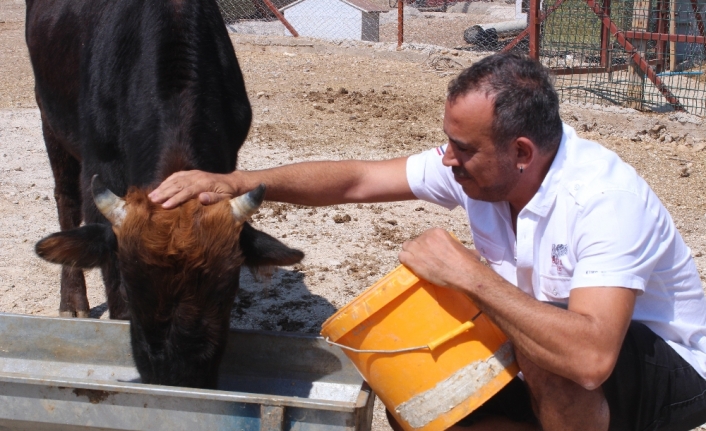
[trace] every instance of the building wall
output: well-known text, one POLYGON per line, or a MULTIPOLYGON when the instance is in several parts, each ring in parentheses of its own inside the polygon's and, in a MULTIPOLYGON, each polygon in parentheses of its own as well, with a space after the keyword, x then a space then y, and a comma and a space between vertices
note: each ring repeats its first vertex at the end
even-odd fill
POLYGON ((362 40, 375 42, 379 42, 379 13, 375 12, 363 12, 362 15, 362 40))
MULTIPOLYGON (((306 0, 284 10, 284 16, 296 31, 302 36, 326 39, 349 39, 362 40, 362 26, 363 13, 359 10, 338 0, 306 0)), ((292 35, 286 29, 285 35, 292 35)))

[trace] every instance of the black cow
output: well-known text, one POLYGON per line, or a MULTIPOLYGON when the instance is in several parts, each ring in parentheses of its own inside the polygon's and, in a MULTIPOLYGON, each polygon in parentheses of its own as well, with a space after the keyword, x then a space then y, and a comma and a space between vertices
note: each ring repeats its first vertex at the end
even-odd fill
POLYGON ((45 142, 55 180, 55 191, 61 230, 37 243, 37 254, 50 261, 62 264, 60 315, 88 317, 89 309, 82 269, 100 266, 106 288, 110 318, 130 318, 133 351, 137 367, 145 383, 215 388, 218 365, 223 351, 241 266, 294 264, 304 256, 244 222, 262 200, 264 188, 227 202, 205 208, 194 201, 169 212, 148 201, 147 192, 174 171, 193 169, 224 173, 235 169, 237 153, 250 128, 251 110, 239 65, 215 0, 27 0, 26 38, 35 75, 36 97, 41 113, 45 142))

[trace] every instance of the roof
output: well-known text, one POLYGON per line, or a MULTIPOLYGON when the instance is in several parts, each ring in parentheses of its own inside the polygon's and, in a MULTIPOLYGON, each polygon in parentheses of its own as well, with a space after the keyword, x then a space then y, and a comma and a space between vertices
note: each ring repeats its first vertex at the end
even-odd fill
MULTIPOLYGON (((345 4, 347 4, 363 12, 386 12, 391 9, 378 6, 371 2, 367 0, 333 0, 335 1, 339 1, 345 4)), ((281 8, 280 11, 283 11, 292 7, 298 4, 309 0, 298 0, 290 4, 281 8)))

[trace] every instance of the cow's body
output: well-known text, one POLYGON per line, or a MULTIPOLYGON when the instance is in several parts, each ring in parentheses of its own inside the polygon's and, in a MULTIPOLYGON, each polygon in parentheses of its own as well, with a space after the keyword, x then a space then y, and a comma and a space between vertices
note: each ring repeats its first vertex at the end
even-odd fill
POLYGON ((42 257, 62 264, 60 314, 87 316, 89 310, 82 267, 101 266, 111 318, 131 318, 135 359, 146 382, 214 387, 215 374, 228 324, 228 317, 238 283, 239 264, 290 264, 303 256, 239 221, 212 226, 205 222, 215 210, 192 203, 170 214, 146 200, 143 192, 178 170, 195 169, 225 173, 235 169, 237 153, 250 127, 251 111, 239 66, 215 0, 27 0, 26 38, 35 75, 37 101, 41 111, 45 141, 55 179, 55 193, 62 232, 40 242, 37 249, 42 257), (110 224, 94 203, 90 180, 97 174, 105 187, 121 197, 127 195, 128 217, 122 227, 110 224), (223 229, 230 228, 231 243, 201 244, 200 229, 223 229), (173 253, 161 259, 162 251, 145 245, 146 234, 154 244, 164 240, 154 237, 153 232, 162 232, 173 253), (168 230, 154 224, 145 227, 135 213, 151 221, 162 220, 168 230), (200 289, 210 292, 194 300, 194 292, 200 289), (183 230, 183 223, 194 223, 194 229, 183 230), (215 245, 229 250, 209 253, 215 245), (227 265, 212 260, 231 257, 227 265), (196 365, 212 370, 194 373, 196 365), (180 241, 193 247, 191 252, 179 245, 180 241), (199 250, 207 256, 193 256, 193 250, 199 250), (188 355, 196 361, 178 362, 188 355), (146 248, 155 255, 143 255, 146 248), (197 235, 196 240, 183 235, 197 235), (79 229, 82 219, 87 225, 79 229))

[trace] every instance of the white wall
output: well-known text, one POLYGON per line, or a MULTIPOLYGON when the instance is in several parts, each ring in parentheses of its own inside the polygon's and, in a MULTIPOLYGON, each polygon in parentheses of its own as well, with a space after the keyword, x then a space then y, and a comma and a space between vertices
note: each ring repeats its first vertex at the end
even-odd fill
MULTIPOLYGON (((284 10, 284 16, 300 36, 328 39, 349 39, 362 40, 362 12, 357 9, 338 0, 306 0, 284 10)), ((285 35, 290 36, 290 32, 285 30, 285 35)))

